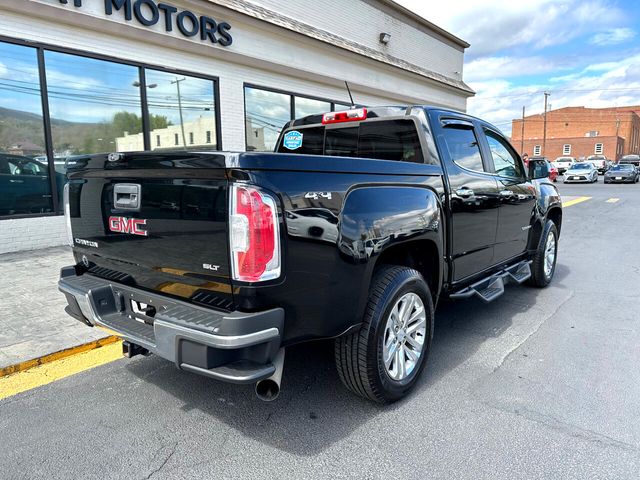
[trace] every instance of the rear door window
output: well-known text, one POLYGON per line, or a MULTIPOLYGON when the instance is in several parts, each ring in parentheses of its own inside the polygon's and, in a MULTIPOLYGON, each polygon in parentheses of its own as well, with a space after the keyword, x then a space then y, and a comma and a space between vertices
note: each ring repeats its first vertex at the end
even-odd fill
POLYGON ((465 169, 480 172, 484 172, 485 170, 481 155, 477 138, 472 127, 453 125, 444 128, 444 137, 447 150, 452 161, 465 169))

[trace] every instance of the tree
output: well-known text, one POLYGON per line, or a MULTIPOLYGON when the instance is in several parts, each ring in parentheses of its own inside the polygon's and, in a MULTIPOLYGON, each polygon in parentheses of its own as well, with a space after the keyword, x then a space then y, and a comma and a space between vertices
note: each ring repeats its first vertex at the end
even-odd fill
POLYGON ((122 136, 124 132, 128 132, 130 134, 136 134, 142 132, 142 125, 141 118, 133 112, 122 111, 114 114, 112 122, 112 128, 118 134, 115 136, 122 136))
POLYGON ((172 124, 172 122, 168 120, 167 116, 151 114, 150 117, 150 129, 153 130, 166 128, 172 124))

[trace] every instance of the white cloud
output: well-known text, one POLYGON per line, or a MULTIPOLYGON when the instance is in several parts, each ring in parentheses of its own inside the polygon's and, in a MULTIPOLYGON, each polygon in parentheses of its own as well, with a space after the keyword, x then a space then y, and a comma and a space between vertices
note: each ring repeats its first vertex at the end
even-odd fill
POLYGON ((510 0, 494 0, 490 2, 479 2, 475 0, 458 0, 454 7, 447 3, 425 2, 421 0, 395 0, 401 4, 467 41, 472 45, 467 54, 473 57, 491 54, 510 47, 525 46, 536 49, 563 44, 582 35, 615 27, 625 19, 624 12, 610 0, 530 0, 526 2, 514 2, 510 0))
POLYGON ((615 28, 597 34, 592 37, 589 42, 593 45, 600 46, 606 46, 619 44, 631 39, 637 35, 635 31, 629 28, 615 28))
POLYGON ((470 86, 476 90, 477 95, 468 101, 468 112, 492 122, 509 135, 511 128, 511 120, 521 116, 523 106, 525 106, 527 115, 543 113, 543 94, 545 90, 552 94, 549 99, 551 110, 569 106, 582 106, 596 108, 631 105, 640 105, 640 53, 624 58, 617 62, 600 63, 588 66, 578 73, 562 77, 556 77, 553 85, 537 84, 525 86, 516 86, 511 82, 503 79, 470 82, 470 86))
POLYGON ((2 78, 7 77, 8 73, 8 70, 6 66, 1 62, 0 63, 0 78, 2 78))
POLYGON ((536 75, 560 70, 568 67, 553 60, 540 56, 521 57, 507 56, 488 56, 475 59, 466 64, 464 68, 464 76, 466 81, 471 82, 499 78, 507 78, 531 75, 536 75))

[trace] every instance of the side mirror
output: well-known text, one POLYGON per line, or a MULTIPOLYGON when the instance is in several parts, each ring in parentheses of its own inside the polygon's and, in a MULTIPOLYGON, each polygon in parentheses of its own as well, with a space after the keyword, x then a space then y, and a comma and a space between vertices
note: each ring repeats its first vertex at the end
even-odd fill
POLYGON ((542 160, 530 160, 528 167, 529 179, 539 179, 548 178, 550 172, 549 169, 549 165, 546 161, 542 160))

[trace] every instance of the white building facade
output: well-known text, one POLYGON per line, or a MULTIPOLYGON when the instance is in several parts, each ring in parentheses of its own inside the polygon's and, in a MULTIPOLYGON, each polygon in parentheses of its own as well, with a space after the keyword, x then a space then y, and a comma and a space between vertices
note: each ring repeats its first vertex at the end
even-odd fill
POLYGON ((61 201, 66 163, 70 157, 102 152, 177 149, 255 151, 272 149, 282 124, 294 117, 348 108, 351 103, 345 85, 347 80, 357 105, 432 104, 464 111, 472 90, 462 81, 463 53, 468 44, 389 0, 169 0, 23 0, 0 3, 0 253, 64 244, 65 240, 61 201), (30 156, 10 155, 8 151, 13 144, 30 144, 30 156))

